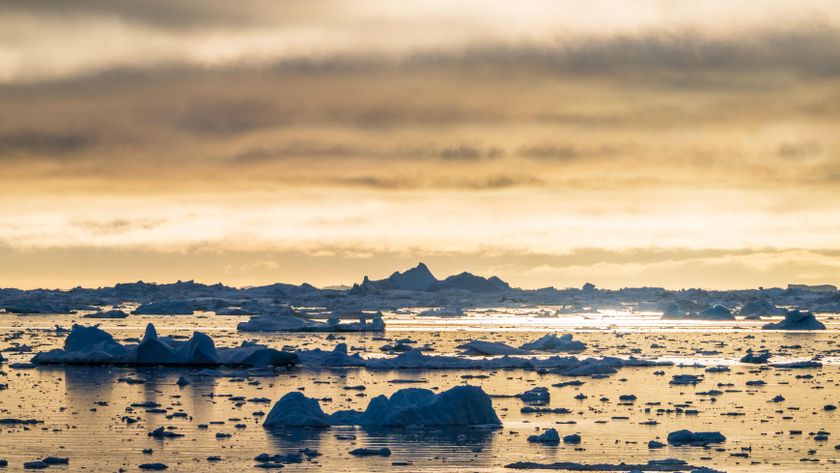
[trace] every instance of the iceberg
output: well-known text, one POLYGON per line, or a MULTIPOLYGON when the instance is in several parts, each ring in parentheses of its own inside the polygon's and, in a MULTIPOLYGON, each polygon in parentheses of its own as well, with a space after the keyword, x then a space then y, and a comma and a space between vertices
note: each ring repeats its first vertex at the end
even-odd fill
POLYGON ((150 302, 142 304, 135 309, 131 314, 140 315, 191 315, 194 311, 192 306, 187 301, 161 301, 157 302, 150 302))
POLYGON ((268 428, 277 427, 298 427, 323 428, 333 425, 356 425, 374 427, 388 427, 497 426, 502 425, 494 410, 490 398, 479 386, 457 386, 438 394, 428 389, 408 388, 398 390, 390 398, 383 395, 373 398, 364 411, 338 411, 331 415, 324 414, 317 400, 309 398, 298 392, 292 392, 285 395, 277 402, 269 413, 263 425, 268 428))
POLYGON ((760 364, 767 363, 772 354, 766 351, 757 354, 750 349, 748 349, 747 352, 740 360, 741 363, 760 364))
POLYGON ((540 338, 531 342, 521 345, 520 348, 524 350, 544 351, 555 352, 574 352, 586 350, 586 345, 582 342, 573 339, 573 334, 565 334, 559 337, 554 334, 548 334, 540 338))
POLYGON ((668 434, 667 440, 669 444, 677 446, 689 445, 690 446, 705 446, 714 443, 723 443, 727 438, 718 432, 694 432, 684 429, 678 431, 672 432, 668 434))
POLYGON ((555 445, 559 444, 560 440, 559 434, 557 430, 553 428, 549 428, 542 433, 537 435, 530 435, 527 439, 528 442, 535 443, 539 443, 551 445, 555 445))
POLYGON ((736 320, 729 309, 721 305, 717 305, 707 308, 698 313, 685 313, 677 309, 675 312, 671 306, 665 312, 661 318, 664 320, 669 319, 705 320, 736 320))
POLYGON ((74 324, 65 341, 63 349, 56 349, 36 354, 32 361, 36 364, 115 364, 138 365, 201 366, 237 365, 242 366, 294 366, 300 361, 297 355, 254 344, 244 344, 240 347, 217 349, 211 337, 196 331, 188 341, 182 342, 166 337, 159 337, 153 324, 148 324, 143 338, 138 345, 122 345, 114 340, 111 335, 95 326, 89 327, 74 324))
POLYGON ((459 317, 465 315, 464 311, 461 307, 457 306, 448 306, 446 307, 438 307, 425 310, 417 314, 418 316, 455 317, 459 317))
POLYGON ((544 405, 549 403, 550 399, 550 394, 548 389, 544 387, 535 387, 517 396, 523 401, 528 404, 537 405, 544 405))
POLYGON ((784 319, 777 323, 769 323, 761 327, 764 330, 825 330, 826 326, 817 320, 813 313, 809 312, 802 312, 798 310, 791 310, 786 313, 784 319))
POLYGON ((485 356, 508 355, 521 355, 530 353, 525 349, 518 349, 510 346, 503 343, 480 340, 475 340, 458 346, 456 347, 465 350, 462 354, 472 356, 485 356))
POLYGON ((122 310, 114 309, 115 310, 102 311, 96 312, 89 314, 84 315, 83 318, 113 319, 119 319, 128 317, 128 314, 122 310))
POLYGON ((327 323, 292 315, 258 315, 245 322, 237 323, 237 330, 249 332, 376 332, 385 330, 385 323, 380 312, 371 316, 371 322, 367 321, 367 315, 361 315, 358 322, 342 323, 336 318, 330 319, 327 323))
POLYGON ((293 391, 283 396, 272 408, 263 424, 266 427, 296 427, 325 428, 331 425, 329 416, 324 413, 316 399, 308 398, 303 394, 297 391, 293 391))

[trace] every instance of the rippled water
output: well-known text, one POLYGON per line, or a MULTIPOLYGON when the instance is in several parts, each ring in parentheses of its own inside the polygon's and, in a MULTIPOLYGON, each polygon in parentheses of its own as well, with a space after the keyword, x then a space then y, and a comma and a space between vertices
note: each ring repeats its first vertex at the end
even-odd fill
MULTIPOLYGON (((664 376, 656 375, 654 368, 624 369, 606 379, 583 378, 583 387, 550 387, 552 407, 568 407, 572 414, 520 414, 521 400, 496 396, 492 402, 505 426, 495 430, 414 430, 368 431, 350 426, 319 431, 263 429, 257 411, 268 412, 272 404, 234 401, 231 397, 278 399, 291 390, 302 390, 307 396, 332 399, 321 404, 326 412, 348 408, 363 409, 370 398, 408 386, 442 389, 465 383, 480 385, 491 395, 516 394, 536 386, 548 386, 570 378, 524 371, 420 371, 374 372, 361 369, 319 370, 296 369, 276 377, 201 377, 194 369, 71 367, 17 369, 2 365, 0 417, 43 419, 43 425, 0 427, 0 457, 9 461, 8 470, 22 469, 22 463, 50 455, 70 457, 70 466, 49 468, 70 471, 136 471, 140 463, 163 462, 173 471, 228 471, 253 468, 258 453, 285 453, 308 447, 323 454, 312 461, 286 466, 285 471, 512 471, 503 466, 514 461, 604 463, 637 462, 672 457, 728 471, 840 471, 834 435, 821 443, 808 434, 822 429, 831 432, 840 414, 822 410, 825 404, 840 404, 840 367, 837 344, 840 321, 832 317, 821 317, 830 330, 810 333, 761 332, 761 322, 662 322, 659 317, 618 313, 569 315, 557 318, 540 318, 506 311, 446 319, 389 314, 386 335, 346 334, 329 341, 326 334, 240 334, 233 329, 240 318, 209 315, 164 317, 132 316, 124 320, 104 320, 100 326, 120 338, 141 336, 145 324, 153 321, 162 335, 188 335, 197 328, 211 334, 219 346, 234 345, 251 338, 279 348, 285 345, 331 348, 340 340, 369 356, 385 356, 378 348, 391 340, 409 337, 441 354, 457 354, 456 344, 479 338, 517 345, 551 331, 572 332, 588 345, 587 356, 630 356, 733 365, 730 373, 705 373, 705 381, 695 387, 669 385, 672 374, 704 374, 700 367, 666 367, 664 376), (679 429, 721 431, 728 439, 720 448, 672 447, 649 451, 647 442, 679 429), (783 370, 735 363, 747 348, 771 350, 775 361, 809 359, 816 354, 823 355, 823 369, 783 370), (553 425, 561 434, 580 433, 582 444, 551 447, 527 443, 526 436, 553 425), (390 458, 355 458, 348 453, 354 448, 388 446, 393 452, 390 458), (184 437, 160 442, 146 435, 157 426, 175 426, 184 437), (159 415, 129 405, 147 401, 159 403, 167 412, 159 415), (678 403, 700 411, 696 416, 656 411, 673 408, 678 403), (712 389, 725 392, 713 399, 696 393, 712 389), (620 394, 636 394, 637 402, 620 403, 620 394), (748 387, 746 380, 766 380, 767 386, 748 387), (131 384, 118 380, 126 377, 142 379, 145 384, 131 384), (462 375, 489 374, 487 379, 462 379, 462 375), (183 388, 175 384, 180 375, 192 382, 183 388), (362 392, 342 388, 361 384, 368 388, 362 392), (141 419, 130 425, 121 419, 128 415, 141 419), (783 395, 784 403, 769 402, 775 395, 783 395), (405 379, 422 381, 416 384, 393 383, 405 379), (221 456, 221 462, 207 462, 209 456, 221 456), (230 438, 216 439, 218 432, 231 434, 230 438), (589 397, 581 401, 573 397, 581 392, 589 397), (179 411, 189 416, 166 418, 179 411), (653 419, 659 425, 639 425, 653 419)), ((0 316, 4 334, 23 333, 17 338, 7 335, 0 345, 10 363, 28 361, 33 353, 61 345, 65 334, 55 334, 54 325, 68 327, 78 316, 0 316)))

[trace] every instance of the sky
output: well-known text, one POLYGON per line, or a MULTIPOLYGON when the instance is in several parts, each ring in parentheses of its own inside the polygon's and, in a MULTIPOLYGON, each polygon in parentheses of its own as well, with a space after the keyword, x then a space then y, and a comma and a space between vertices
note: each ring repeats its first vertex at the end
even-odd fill
POLYGON ((445 1, 251 1, 245 6, 224 0, 132 1, 4 0, 0 10, 0 288, 97 286, 136 280, 168 282, 183 278, 241 286, 272 283, 348 284, 426 262, 438 277, 464 271, 499 276, 518 287, 639 286, 733 288, 840 282, 840 9, 835 1, 739 0, 445 1))

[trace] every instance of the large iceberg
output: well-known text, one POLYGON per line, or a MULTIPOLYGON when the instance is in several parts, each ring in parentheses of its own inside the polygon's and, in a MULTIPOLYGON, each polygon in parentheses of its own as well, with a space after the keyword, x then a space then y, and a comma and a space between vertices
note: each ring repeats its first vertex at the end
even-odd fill
POLYGON ((323 413, 317 400, 309 398, 298 392, 288 393, 277 402, 269 413, 264 423, 264 427, 299 427, 322 428, 332 425, 357 425, 373 427, 401 427, 414 426, 418 427, 461 426, 499 426, 501 422, 493 409, 491 399, 479 386, 457 386, 438 394, 426 389, 410 388, 398 390, 390 398, 383 395, 373 398, 364 411, 338 411, 330 415, 323 413))
POLYGON ((756 299, 748 302, 741 307, 739 314, 746 317, 774 316, 783 315, 785 310, 774 305, 773 303, 766 299, 756 299))
POLYGON ((777 323, 769 323, 761 327, 764 330, 825 330, 826 326, 817 320, 813 313, 809 312, 804 312, 797 310, 791 310, 786 313, 784 319, 777 323))
POLYGON ((136 345, 123 345, 114 340, 111 335, 95 326, 89 327, 74 324, 65 341, 63 349, 56 349, 36 354, 32 361, 37 364, 117 364, 140 365, 198 366, 238 365, 249 366, 294 366, 300 361, 297 355, 254 344, 244 344, 240 347, 217 349, 212 339, 202 332, 194 332, 192 337, 184 343, 167 337, 159 337, 153 325, 148 323, 143 339, 136 345))

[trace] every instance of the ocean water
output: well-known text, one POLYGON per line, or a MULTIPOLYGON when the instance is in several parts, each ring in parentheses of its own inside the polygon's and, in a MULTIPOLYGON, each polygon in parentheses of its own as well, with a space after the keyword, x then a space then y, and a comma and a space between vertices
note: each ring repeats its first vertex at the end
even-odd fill
MULTIPOLYGON (((511 462, 644 463, 651 459, 675 458, 727 471, 840 471, 840 432, 834 432, 840 412, 823 410, 826 404, 840 405, 840 349, 837 345, 840 319, 820 316, 829 330, 809 333, 760 331, 761 322, 662 322, 657 315, 622 313, 572 314, 549 318, 533 316, 535 312, 500 309, 473 313, 461 318, 416 317, 410 314, 385 314, 389 330, 383 334, 340 334, 330 341, 327 334, 260 334, 236 332, 235 324, 243 318, 205 314, 189 316, 131 316, 123 320, 102 320, 100 326, 120 339, 141 336, 146 323, 153 322, 161 335, 189 336, 196 329, 210 334, 218 346, 231 346, 253 339, 274 347, 331 348, 340 341, 366 356, 387 356, 378 347, 405 337, 434 349, 433 354, 458 354, 457 345, 476 338, 518 345, 549 332, 572 333, 589 347, 581 356, 634 356, 675 361, 678 365, 661 368, 626 368, 604 379, 581 378, 583 386, 551 387, 572 378, 519 370, 467 371, 370 371, 363 369, 316 370, 297 368, 272 377, 202 376, 199 369, 104 367, 93 366, 16 368, 1 364, 0 418, 36 419, 44 423, 21 426, 0 425, 0 458, 8 461, 7 471, 21 470, 23 462, 54 456, 70 458, 69 466, 51 466, 50 471, 136 471, 141 463, 165 462, 171 471, 231 471, 253 469, 259 453, 283 454, 311 447, 322 454, 308 462, 287 465, 282 471, 478 471, 521 471, 504 468, 511 462), (404 429, 372 431, 357 427, 338 427, 322 430, 264 430, 261 416, 285 393, 296 390, 320 399, 323 410, 364 409, 371 398, 410 386, 441 390, 463 384, 479 385, 493 397, 493 406, 505 425, 498 429, 404 429), (722 432, 728 441, 715 447, 668 447, 652 450, 646 444, 679 429, 722 432), (771 350, 775 362, 821 358, 823 368, 788 370, 736 363, 748 348, 771 350), (549 387, 552 407, 570 408, 570 414, 522 414, 520 399, 500 396, 517 394, 537 386, 549 387), (527 442, 527 436, 553 426, 563 435, 578 433, 582 438, 581 444, 540 445, 527 442), (391 457, 354 457, 348 452, 358 447, 391 448, 391 457), (674 374, 703 374, 705 379, 695 387, 668 384, 674 374), (184 437, 168 440, 154 440, 147 433, 160 426, 173 427, 184 437), (694 363, 732 365, 729 373, 706 373, 694 363), (145 402, 159 403, 162 414, 130 405, 145 402), (827 442, 815 440, 813 432, 830 431, 827 442), (636 394, 636 402, 619 402, 622 394, 636 394), (180 388, 175 381, 184 375, 192 383, 180 388), (698 410, 696 416, 679 413, 677 408, 698 410), (746 386, 749 380, 764 380, 765 386, 746 386), (700 394, 711 389, 724 392, 716 396, 700 394), (362 384, 366 390, 344 389, 362 384), (248 401, 268 397, 270 403, 248 401), (779 394, 783 402, 769 402, 779 394)), ((2 313, 0 348, 10 364, 29 361, 34 353, 63 345, 64 333, 56 333, 55 326, 69 328, 75 320, 89 325, 97 321, 66 315, 17 316, 2 313)))

